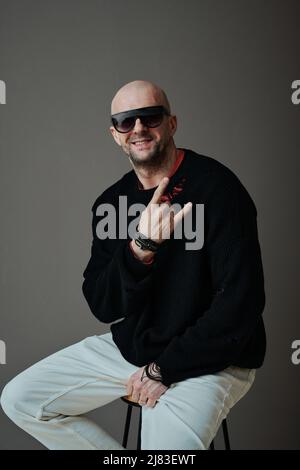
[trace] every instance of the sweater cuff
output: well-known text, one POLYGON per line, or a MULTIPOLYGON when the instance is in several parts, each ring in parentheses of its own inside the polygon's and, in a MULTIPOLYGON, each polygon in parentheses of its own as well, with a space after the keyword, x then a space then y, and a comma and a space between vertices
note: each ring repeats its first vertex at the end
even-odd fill
POLYGON ((136 279, 141 279, 151 272, 152 267, 155 263, 154 262, 154 256, 151 262, 144 263, 136 257, 134 255, 132 250, 130 246, 130 240, 129 242, 125 244, 125 260, 126 266, 136 279))

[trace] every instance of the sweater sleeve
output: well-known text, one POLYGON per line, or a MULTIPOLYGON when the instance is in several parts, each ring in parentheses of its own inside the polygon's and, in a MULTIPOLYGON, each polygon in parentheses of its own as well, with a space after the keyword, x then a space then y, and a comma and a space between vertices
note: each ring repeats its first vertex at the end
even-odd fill
POLYGON ((92 210, 93 214, 92 225, 93 238, 91 249, 91 256, 83 274, 84 280, 82 286, 83 294, 94 316, 103 323, 110 323, 125 317, 140 309, 151 282, 153 266, 155 265, 155 261, 148 263, 143 263, 135 257, 129 245, 131 240, 111 240, 98 238, 96 231, 96 226, 102 217, 96 215, 96 207, 94 203, 92 210))
POLYGON ((162 353, 154 362, 160 367, 163 384, 167 386, 174 382, 206 374, 214 373, 234 364, 253 333, 257 325, 265 304, 264 279, 260 248, 258 238, 256 218, 256 208, 246 189, 240 184, 236 184, 221 191, 217 189, 205 205, 205 215, 206 225, 204 245, 210 270, 213 296, 209 308, 191 325, 187 327, 183 334, 174 337, 162 353))

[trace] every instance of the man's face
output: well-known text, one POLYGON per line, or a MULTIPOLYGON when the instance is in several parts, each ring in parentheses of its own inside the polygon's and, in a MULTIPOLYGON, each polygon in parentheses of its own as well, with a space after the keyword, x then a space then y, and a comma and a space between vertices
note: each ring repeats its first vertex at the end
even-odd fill
MULTIPOLYGON (((164 115, 161 124, 157 127, 153 128, 147 127, 143 124, 140 118, 136 119, 134 128, 127 133, 120 133, 111 125, 110 130, 117 144, 121 146, 125 153, 129 156, 131 161, 137 166, 150 165, 155 163, 161 156, 165 154, 172 141, 172 138, 176 130, 177 124, 176 116, 170 116, 164 115)), ((154 100, 144 100, 138 102, 134 101, 126 106, 120 106, 118 110, 113 113, 121 112, 144 107, 155 106, 161 105, 162 104, 154 100)))

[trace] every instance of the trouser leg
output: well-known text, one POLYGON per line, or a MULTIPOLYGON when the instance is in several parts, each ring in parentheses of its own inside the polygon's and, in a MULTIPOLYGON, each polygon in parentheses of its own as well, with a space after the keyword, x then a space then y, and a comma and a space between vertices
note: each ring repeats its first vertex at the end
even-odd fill
POLYGON ((1 395, 1 405, 6 414, 20 427, 42 443, 49 449, 61 450, 100 449, 124 449, 121 445, 99 426, 85 417, 80 415, 102 406, 126 394, 126 381, 138 368, 125 360, 112 339, 111 332, 103 335, 89 337, 54 354, 40 361, 24 371, 7 384, 1 395))
POLYGON ((185 380, 174 384, 159 399, 154 408, 143 407, 142 414, 141 448, 149 450, 206 450, 214 438, 223 419, 228 415, 229 411, 249 390, 255 378, 256 369, 243 369, 236 367, 229 367, 223 371, 185 380))

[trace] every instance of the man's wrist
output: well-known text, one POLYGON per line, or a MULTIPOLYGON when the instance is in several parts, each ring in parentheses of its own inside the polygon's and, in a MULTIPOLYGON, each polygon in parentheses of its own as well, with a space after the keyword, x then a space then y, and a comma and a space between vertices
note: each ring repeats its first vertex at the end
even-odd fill
POLYGON ((134 240, 135 243, 141 250, 146 251, 157 252, 159 248, 160 244, 155 241, 149 238, 148 238, 138 231, 137 231, 135 235, 134 240))
POLYGON ((154 258, 154 252, 153 252, 149 250, 143 250, 136 245, 134 241, 135 240, 131 240, 129 244, 130 248, 133 253, 135 257, 145 264, 150 264, 153 262, 154 258))
POLYGON ((161 381, 162 379, 160 368, 155 362, 153 362, 151 363, 146 365, 144 371, 148 378, 153 379, 151 380, 161 381))

